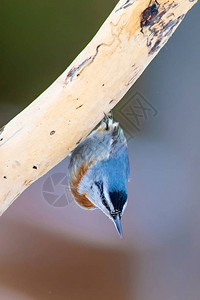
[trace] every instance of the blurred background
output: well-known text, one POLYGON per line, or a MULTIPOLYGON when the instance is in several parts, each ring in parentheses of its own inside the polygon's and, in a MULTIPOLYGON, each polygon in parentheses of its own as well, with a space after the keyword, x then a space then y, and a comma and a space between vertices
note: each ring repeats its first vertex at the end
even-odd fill
MULTIPOLYGON (((114 116, 124 129, 128 139, 131 173, 131 180, 128 186, 128 194, 129 202, 122 220, 124 240, 120 240, 112 223, 98 210, 92 212, 81 210, 74 202, 68 190, 66 177, 68 157, 42 178, 29 187, 11 206, 3 215, 0 220, 0 299, 34 299, 75 299, 174 300, 200 300, 200 198, 200 140, 199 136, 200 118, 200 63, 199 59, 200 47, 199 23, 200 7, 197 3, 187 15, 173 36, 114 110, 114 116)), ((0 116, 0 127, 5 124, 39 95, 59 76, 91 39, 118 1, 90 0, 85 1, 51 0, 7 1, 1 0, 1 29, 0 116)))

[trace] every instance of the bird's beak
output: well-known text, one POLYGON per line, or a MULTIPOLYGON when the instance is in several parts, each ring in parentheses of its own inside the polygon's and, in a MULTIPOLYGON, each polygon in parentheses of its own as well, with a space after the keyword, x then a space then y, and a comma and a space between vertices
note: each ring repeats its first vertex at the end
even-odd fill
POLYGON ((119 215, 117 215, 117 216, 113 218, 113 221, 118 232, 121 238, 122 239, 123 239, 123 235, 122 230, 121 223, 119 215))

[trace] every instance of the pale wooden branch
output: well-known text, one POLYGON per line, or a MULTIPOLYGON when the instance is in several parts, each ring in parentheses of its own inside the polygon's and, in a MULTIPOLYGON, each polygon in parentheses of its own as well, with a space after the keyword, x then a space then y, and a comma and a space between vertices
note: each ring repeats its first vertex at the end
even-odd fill
POLYGON ((148 0, 121 0, 89 44, 58 79, 42 94, 32 103, 5 126, 1 129, 0 136, 0 213, 2 214, 21 192, 66 157, 71 150, 90 132, 103 117, 103 112, 109 112, 124 95, 167 41, 184 17, 187 12, 197 1, 181 0, 159 0, 158 11, 151 15, 150 10, 144 10, 150 5, 148 0), (141 24, 148 25, 141 30, 141 24))

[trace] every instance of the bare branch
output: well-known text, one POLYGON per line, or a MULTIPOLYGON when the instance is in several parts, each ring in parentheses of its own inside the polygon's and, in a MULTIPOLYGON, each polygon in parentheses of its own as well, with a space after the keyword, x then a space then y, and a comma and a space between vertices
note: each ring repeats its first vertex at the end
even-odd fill
POLYGON ((109 112, 120 100, 137 79, 167 41, 184 17, 187 12, 197 1, 182 0, 153 2, 149 4, 149 0, 121 0, 95 36, 89 44, 58 79, 42 94, 24 110, 6 125, 0 132, 0 213, 3 213, 19 194, 63 159, 94 127, 104 116, 103 112, 109 112))

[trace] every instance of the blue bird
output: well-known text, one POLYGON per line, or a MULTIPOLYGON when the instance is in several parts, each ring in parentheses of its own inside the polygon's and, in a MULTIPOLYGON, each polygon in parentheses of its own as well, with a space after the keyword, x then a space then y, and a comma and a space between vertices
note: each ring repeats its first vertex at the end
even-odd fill
POLYGON ((91 210, 96 208, 100 209, 103 213, 113 221, 120 236, 122 237, 121 217, 127 204, 127 185, 129 177, 129 163, 127 145, 126 139, 124 135, 123 130, 119 127, 119 123, 113 121, 111 114, 107 114, 101 123, 100 126, 89 135, 75 148, 71 154, 69 166, 69 178, 71 193, 72 193, 77 204, 83 208, 91 210))

